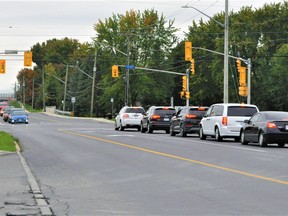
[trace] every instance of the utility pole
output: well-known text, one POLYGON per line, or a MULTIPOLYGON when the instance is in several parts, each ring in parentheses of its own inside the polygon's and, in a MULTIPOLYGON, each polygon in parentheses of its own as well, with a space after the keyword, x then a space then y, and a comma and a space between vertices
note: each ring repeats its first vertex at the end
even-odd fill
POLYGON ((94 60, 93 73, 92 87, 91 100, 90 115, 90 117, 93 117, 93 111, 94 101, 95 85, 96 73, 97 69, 96 66, 97 50, 95 46, 95 56, 94 60))
POLYGON ((224 96, 223 101, 224 103, 228 103, 229 101, 229 92, 228 94, 229 87, 228 85, 229 81, 228 76, 229 78, 228 67, 228 0, 225 0, 225 24, 224 43, 224 96))
POLYGON ((67 87, 68 73, 68 65, 66 65, 66 72, 65 81, 64 92, 63 107, 63 111, 65 111, 66 97, 67 87))
MULTIPOLYGON (((125 105, 128 106, 129 104, 129 71, 130 73, 129 68, 127 68, 126 71, 126 98, 125 105)), ((127 40, 127 65, 130 65, 130 38, 128 34, 127 38, 128 42, 127 40)))
POLYGON ((47 111, 46 110, 45 99, 45 87, 44 74, 44 70, 42 67, 42 93, 43 97, 42 95, 43 99, 42 97, 43 103, 43 112, 47 111))

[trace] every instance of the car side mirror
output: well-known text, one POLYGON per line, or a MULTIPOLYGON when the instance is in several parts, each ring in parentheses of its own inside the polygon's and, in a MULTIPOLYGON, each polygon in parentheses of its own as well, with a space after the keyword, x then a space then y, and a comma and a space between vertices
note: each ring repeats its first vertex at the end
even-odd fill
POLYGON ((247 119, 245 120, 244 121, 245 124, 249 124, 250 122, 251 121, 247 119))

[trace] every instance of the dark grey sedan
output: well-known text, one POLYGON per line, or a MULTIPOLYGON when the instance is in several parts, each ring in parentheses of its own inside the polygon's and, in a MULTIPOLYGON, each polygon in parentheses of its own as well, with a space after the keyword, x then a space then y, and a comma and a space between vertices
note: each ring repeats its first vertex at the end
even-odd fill
POLYGON ((280 111, 265 111, 259 112, 254 114, 249 120, 245 120, 240 132, 241 142, 244 145, 251 143, 259 143, 260 146, 263 147, 267 146, 267 144, 272 144, 276 143, 280 147, 284 147, 287 142, 288 144, 288 112, 280 111))

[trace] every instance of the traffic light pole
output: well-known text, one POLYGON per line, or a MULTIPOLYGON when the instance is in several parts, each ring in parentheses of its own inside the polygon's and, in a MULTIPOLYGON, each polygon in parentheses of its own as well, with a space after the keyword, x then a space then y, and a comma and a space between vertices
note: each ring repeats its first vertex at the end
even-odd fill
MULTIPOLYGON (((189 77, 190 72, 189 74, 190 70, 191 69, 186 69, 186 77, 187 75, 186 84, 186 89, 187 87, 186 92, 189 92, 189 79, 190 75, 189 77)), ((190 96, 188 98, 186 95, 186 106, 189 106, 189 102, 190 96)))

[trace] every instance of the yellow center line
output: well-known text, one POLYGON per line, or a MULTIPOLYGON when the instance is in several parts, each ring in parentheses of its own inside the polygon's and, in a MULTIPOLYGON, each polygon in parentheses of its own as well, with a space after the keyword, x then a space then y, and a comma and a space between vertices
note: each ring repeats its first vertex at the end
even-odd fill
POLYGON ((101 138, 73 132, 71 131, 58 129, 63 132, 74 135, 83 137, 100 141, 110 143, 116 145, 125 147, 138 150, 141 151, 150 153, 163 156, 188 162, 205 166, 223 170, 234 173, 246 176, 264 180, 276 183, 288 185, 288 181, 285 181, 267 177, 254 174, 243 171, 225 167, 213 164, 200 161, 182 157, 174 155, 156 151, 127 144, 114 141, 101 138))

